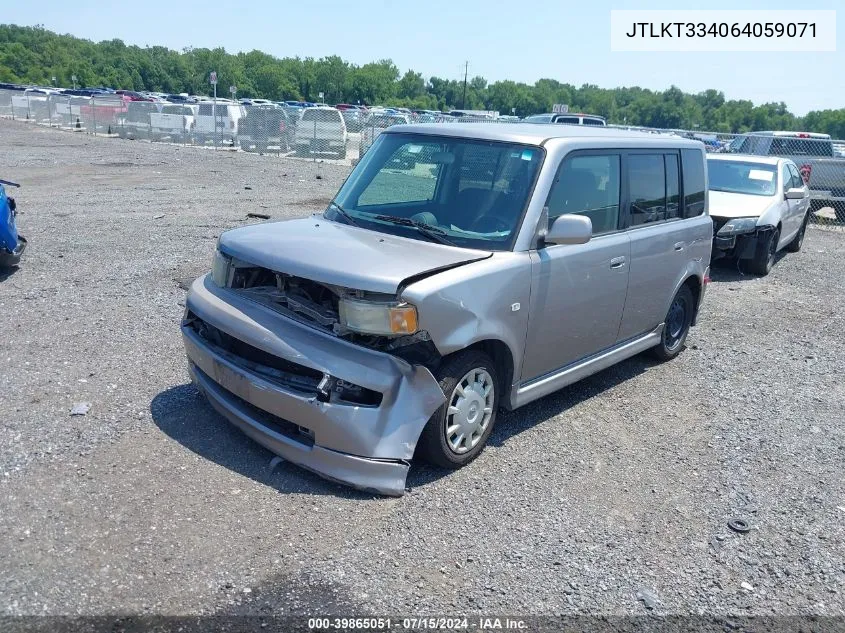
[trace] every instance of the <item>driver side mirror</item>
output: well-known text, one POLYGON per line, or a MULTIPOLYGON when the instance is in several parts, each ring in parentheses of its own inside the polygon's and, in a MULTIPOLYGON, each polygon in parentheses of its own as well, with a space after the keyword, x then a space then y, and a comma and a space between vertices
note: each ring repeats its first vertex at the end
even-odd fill
POLYGON ((805 192, 803 188, 799 188, 795 187, 797 188, 792 188, 788 189, 785 193, 785 199, 803 199, 805 196, 805 192))
POLYGON ((584 244, 591 240, 592 232, 592 223, 590 218, 582 215, 565 214, 556 218, 544 237, 544 242, 548 244, 584 244))

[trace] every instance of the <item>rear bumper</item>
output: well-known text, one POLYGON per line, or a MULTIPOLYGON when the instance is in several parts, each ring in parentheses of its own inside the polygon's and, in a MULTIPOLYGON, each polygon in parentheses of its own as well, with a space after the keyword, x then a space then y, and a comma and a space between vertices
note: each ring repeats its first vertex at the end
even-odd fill
POLYGON ((257 373, 199 335, 186 321, 181 326, 192 380, 219 412, 254 440, 285 459, 333 480, 382 494, 402 495, 410 460, 423 427, 445 399, 438 383, 428 370, 383 353, 356 346, 286 318, 235 293, 215 286, 208 276, 193 282, 186 304, 188 313, 250 346, 284 360, 383 394, 379 406, 358 405, 332 398, 326 402, 315 394, 281 385, 265 373, 257 373))

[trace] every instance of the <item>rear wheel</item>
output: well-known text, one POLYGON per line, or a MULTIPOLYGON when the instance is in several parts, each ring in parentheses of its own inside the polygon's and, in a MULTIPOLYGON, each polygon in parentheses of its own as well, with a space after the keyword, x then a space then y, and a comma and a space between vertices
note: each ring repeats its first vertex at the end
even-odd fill
POLYGON ((661 361, 667 361, 676 357, 682 350, 690 328, 695 309, 695 304, 692 292, 687 285, 683 285, 675 295, 666 317, 660 343, 651 350, 653 355, 661 361))
POLYGON ((493 429, 496 419, 499 400, 497 372, 493 363, 487 355, 477 351, 464 351, 456 354, 446 360, 435 374, 446 398, 444 404, 434 413, 421 434, 417 450, 418 456, 432 464, 443 468, 456 469, 468 464, 481 453, 493 429))
POLYGON ((786 249, 790 252, 799 252, 801 249, 805 235, 806 229, 809 219, 809 213, 806 213, 798 232, 792 241, 787 245, 786 249))
POLYGON ((767 242, 761 247, 758 245, 754 258, 750 260, 749 269, 751 272, 760 276, 766 276, 771 270, 775 262, 780 231, 776 229, 771 233, 767 242))

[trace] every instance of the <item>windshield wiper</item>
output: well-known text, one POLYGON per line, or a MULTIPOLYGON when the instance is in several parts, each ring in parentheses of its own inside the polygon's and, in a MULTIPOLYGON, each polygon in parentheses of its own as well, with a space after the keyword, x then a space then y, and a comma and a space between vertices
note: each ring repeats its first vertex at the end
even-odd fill
POLYGON ((353 226, 359 226, 355 219, 345 210, 338 204, 334 201, 331 201, 329 206, 334 208, 338 214, 345 219, 347 223, 353 226))
POLYGON ((376 215, 373 219, 389 222, 393 224, 417 228, 419 232, 427 237, 431 240, 445 245, 456 246, 454 242, 448 239, 445 231, 437 227, 413 220, 407 217, 387 215, 376 215))

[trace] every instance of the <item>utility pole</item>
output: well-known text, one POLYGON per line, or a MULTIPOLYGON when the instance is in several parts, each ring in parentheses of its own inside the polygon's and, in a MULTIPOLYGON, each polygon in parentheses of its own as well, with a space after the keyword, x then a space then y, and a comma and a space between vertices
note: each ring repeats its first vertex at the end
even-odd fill
POLYGON ((468 60, 465 64, 465 72, 463 86, 463 92, 462 103, 461 108, 465 110, 466 100, 467 80, 468 68, 468 60))

